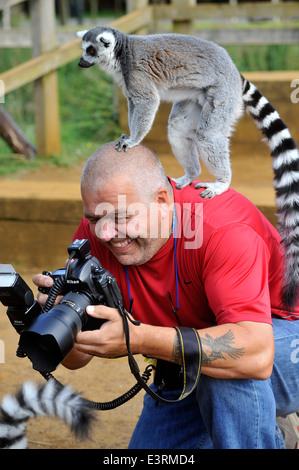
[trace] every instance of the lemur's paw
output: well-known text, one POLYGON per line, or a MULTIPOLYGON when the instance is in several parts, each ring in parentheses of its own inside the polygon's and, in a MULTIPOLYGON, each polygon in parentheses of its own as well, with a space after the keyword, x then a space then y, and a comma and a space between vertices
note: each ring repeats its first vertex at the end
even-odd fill
POLYGON ((117 139, 116 143, 115 148, 119 153, 122 149, 126 152, 130 147, 130 138, 128 135, 124 134, 123 134, 117 139))
POLYGON ((185 175, 179 178, 172 178, 173 180, 176 184, 176 189, 181 189, 192 183, 193 179, 187 175, 185 173, 185 175))
POLYGON ((205 190, 200 193, 201 197, 206 198, 213 198, 213 197, 222 193, 228 189, 229 185, 226 183, 219 181, 215 181, 217 182, 207 182, 197 183, 195 186, 196 189, 205 188, 207 189, 205 190))

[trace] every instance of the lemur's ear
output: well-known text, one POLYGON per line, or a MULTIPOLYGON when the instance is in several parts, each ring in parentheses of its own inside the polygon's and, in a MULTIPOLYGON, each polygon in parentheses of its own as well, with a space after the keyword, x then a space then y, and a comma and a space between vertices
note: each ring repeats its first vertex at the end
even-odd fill
POLYGON ((110 43, 111 42, 105 39, 106 38, 101 37, 100 40, 104 45, 106 48, 109 47, 110 43))
POLYGON ((111 33, 107 32, 104 32, 100 34, 96 37, 97 42, 102 42, 105 48, 107 48, 112 44, 113 40, 113 36, 111 33))
POLYGON ((83 38, 83 37, 87 32, 89 30, 84 30, 82 31, 78 31, 76 34, 78 37, 83 38))

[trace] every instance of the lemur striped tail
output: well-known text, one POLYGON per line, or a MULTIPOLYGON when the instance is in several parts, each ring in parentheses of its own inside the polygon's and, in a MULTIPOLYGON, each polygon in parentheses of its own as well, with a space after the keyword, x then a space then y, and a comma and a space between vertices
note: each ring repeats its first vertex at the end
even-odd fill
POLYGON ((80 395, 73 392, 71 386, 58 387, 54 380, 50 380, 43 385, 35 384, 29 381, 23 383, 20 389, 16 395, 5 395, 0 406, 0 449, 26 449, 27 445, 26 428, 28 420, 38 415, 43 416, 57 417, 68 424, 77 437, 84 438, 88 437, 88 432, 93 416, 91 409, 84 406, 84 400, 80 395))
POLYGON ((282 300, 287 307, 293 307, 298 296, 299 276, 299 153, 295 142, 291 136, 288 128, 274 108, 255 86, 242 76, 243 82, 243 99, 246 111, 252 116, 257 126, 262 132, 269 147, 273 158, 272 162, 272 166, 274 173, 274 184, 276 195, 276 203, 278 211, 278 229, 281 236, 285 259, 285 268, 282 300))

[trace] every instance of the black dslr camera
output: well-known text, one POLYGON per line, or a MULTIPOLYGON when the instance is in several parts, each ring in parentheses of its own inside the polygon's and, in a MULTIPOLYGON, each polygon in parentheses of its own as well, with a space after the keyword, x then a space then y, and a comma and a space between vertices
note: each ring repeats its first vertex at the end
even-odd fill
POLYGON ((32 363, 35 370, 45 373, 54 371, 73 347, 76 334, 82 330, 92 330, 100 328, 104 320, 96 319, 86 314, 86 306, 91 305, 105 305, 119 309, 123 307, 121 294, 115 278, 105 269, 101 265, 97 259, 90 254, 90 244, 88 239, 76 240, 68 247, 69 259, 66 269, 60 269, 52 273, 45 272, 53 278, 54 284, 47 292, 49 296, 43 309, 35 300, 31 290, 20 275, 16 273, 11 265, 0 265, 0 300, 7 308, 7 314, 13 326, 20 335, 18 355, 28 356, 32 363), (54 306, 57 295, 63 295, 61 302, 54 306))

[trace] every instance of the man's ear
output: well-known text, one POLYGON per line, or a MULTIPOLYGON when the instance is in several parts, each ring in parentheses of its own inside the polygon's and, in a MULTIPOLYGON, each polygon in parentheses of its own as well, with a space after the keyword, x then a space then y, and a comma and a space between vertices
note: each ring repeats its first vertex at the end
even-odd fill
POLYGON ((155 196, 155 201, 159 206, 161 213, 162 217, 168 217, 169 213, 170 208, 171 210, 172 201, 166 188, 162 186, 157 192, 155 196))
POLYGON ((171 202, 170 197, 166 188, 165 187, 161 187, 156 193, 155 198, 156 202, 160 204, 167 204, 167 205, 171 204, 172 200, 171 202))

